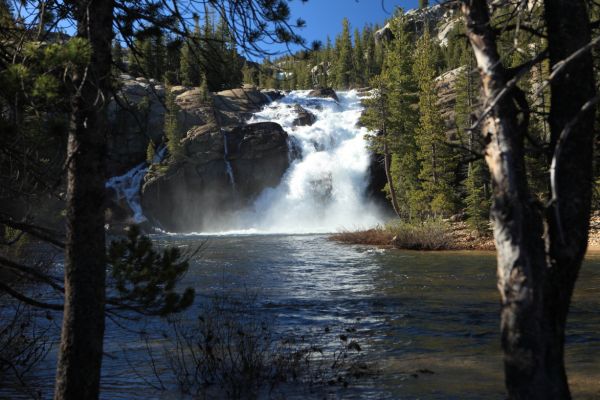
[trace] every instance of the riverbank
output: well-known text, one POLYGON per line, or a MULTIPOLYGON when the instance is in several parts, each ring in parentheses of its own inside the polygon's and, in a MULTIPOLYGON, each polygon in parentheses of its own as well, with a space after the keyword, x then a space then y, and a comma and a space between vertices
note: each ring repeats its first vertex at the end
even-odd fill
MULTIPOLYGON (((340 243, 349 244, 369 245, 382 247, 413 250, 466 250, 495 251, 495 246, 491 231, 488 235, 483 235, 472 229, 463 221, 439 220, 418 225, 403 223, 394 223, 366 230, 342 231, 329 236, 329 239, 340 243)), ((596 212, 591 218, 588 245, 588 252, 600 253, 600 213, 596 212)))

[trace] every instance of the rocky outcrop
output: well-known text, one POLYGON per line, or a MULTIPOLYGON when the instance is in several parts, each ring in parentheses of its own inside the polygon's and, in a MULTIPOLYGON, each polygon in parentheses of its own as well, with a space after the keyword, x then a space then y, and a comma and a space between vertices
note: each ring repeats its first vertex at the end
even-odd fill
MULTIPOLYGON (((423 34, 425 27, 429 27, 432 34, 436 36, 440 44, 446 46, 448 41, 448 36, 456 24, 460 21, 458 5, 451 2, 446 4, 438 4, 427 8, 410 10, 405 15, 407 24, 405 29, 419 36, 423 34)), ((389 23, 388 23, 374 33, 375 40, 379 42, 386 42, 392 40, 394 36, 389 23)))
MULTIPOLYGON (((128 75, 121 75, 121 84, 116 96, 109 105, 110 133, 108 139, 108 175, 113 176, 122 174, 146 159, 146 152, 150 140, 158 145, 163 141, 165 87, 153 79, 135 78, 128 75)), ((199 89, 185 86, 174 86, 169 89, 176 95, 176 102, 179 107, 178 120, 182 130, 186 132, 193 127, 203 125, 215 120, 223 127, 233 127, 243 123, 254 113, 277 96, 277 91, 272 91, 272 98, 253 87, 246 87, 206 94, 199 89)))
POLYGON ((292 121, 293 126, 310 126, 315 123, 317 119, 315 115, 298 104, 294 104, 294 110, 297 115, 293 122, 292 121))
POLYGON ((384 43, 392 40, 394 37, 393 33, 390 27, 390 23, 386 23, 382 28, 376 31, 375 30, 374 37, 376 42, 380 43, 384 43))
POLYGON ((312 67, 310 71, 313 85, 317 85, 325 79, 331 75, 332 63, 330 62, 322 62, 312 67))
POLYGON ((280 125, 270 122, 262 122, 253 124, 237 126, 230 129, 221 129, 215 124, 208 124, 192 128, 183 142, 186 156, 182 162, 167 166, 167 171, 159 172, 160 166, 155 168, 154 173, 149 174, 142 190, 142 205, 145 215, 152 223, 169 231, 197 231, 217 229, 260 194, 265 188, 277 186, 289 165, 287 135, 280 125))
POLYGON ((339 101, 339 99, 335 91, 331 88, 318 88, 311 90, 308 95, 310 97, 327 98, 331 98, 335 100, 335 101, 339 101))
POLYGON ((218 123, 223 127, 231 127, 243 123, 254 113, 260 110, 266 104, 273 99, 251 86, 244 86, 246 87, 222 91, 217 93, 213 97, 213 103, 218 123))
POLYGON ((120 175, 146 159, 146 150, 151 139, 157 144, 163 136, 164 112, 164 86, 155 81, 142 78, 135 79, 127 75, 121 75, 121 84, 116 96, 108 106, 110 129, 108 137, 107 166, 109 176, 120 175))
MULTIPOLYGON (((455 119, 455 114, 457 91, 456 86, 460 76, 466 73, 466 66, 462 66, 447 72, 439 76, 435 79, 435 83, 438 100, 438 105, 445 124, 446 137, 451 141, 458 140, 455 119)), ((478 70, 473 70, 471 80, 474 85, 480 85, 478 70)), ((474 109, 477 110, 480 108, 479 98, 474 98, 474 109)))

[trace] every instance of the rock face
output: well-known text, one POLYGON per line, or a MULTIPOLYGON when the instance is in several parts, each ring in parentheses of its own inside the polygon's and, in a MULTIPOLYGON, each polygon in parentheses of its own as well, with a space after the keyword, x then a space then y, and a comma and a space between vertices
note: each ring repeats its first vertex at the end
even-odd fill
MULTIPOLYGON (((175 86, 168 89, 176 96, 175 101, 179 108, 177 119, 184 136, 182 140, 185 155, 179 160, 167 159, 150 167, 143 186, 141 200, 143 212, 153 225, 172 231, 218 229, 220 219, 229 218, 239 209, 250 202, 267 187, 277 186, 289 165, 288 135, 277 123, 246 124, 247 119, 269 102, 284 95, 278 91, 260 91, 250 86, 214 93, 204 93, 198 88, 175 86)), ((147 148, 151 140, 156 145, 164 145, 165 87, 152 80, 122 75, 120 88, 109 107, 111 126, 108 149, 109 157, 108 175, 112 177, 124 174, 145 161, 147 148)), ((127 206, 114 202, 112 209, 114 222, 127 220, 131 213, 127 206)))
POLYGON ((127 75, 121 75, 122 84, 117 94, 117 100, 113 99, 108 107, 110 130, 108 137, 108 153, 107 167, 109 176, 120 175, 146 159, 146 150, 151 139, 158 144, 163 134, 163 125, 165 109, 163 105, 164 93, 164 87, 154 81, 147 80, 143 78, 134 79, 127 75))
POLYGON ((309 97, 330 98, 335 99, 333 100, 339 101, 339 99, 337 95, 333 89, 331 88, 317 88, 315 89, 310 91, 308 95, 309 97))
POLYGON ((241 208, 249 203, 266 188, 277 186, 289 165, 288 152, 288 136, 278 123, 262 122, 221 130, 214 123, 192 128, 184 140, 186 157, 184 161, 170 167, 163 173, 149 175, 142 189, 142 205, 145 215, 152 223, 169 231, 190 231, 217 230, 241 208))
MULTIPOLYGON (((150 140, 159 145, 163 140, 164 108, 165 87, 152 79, 134 78, 128 75, 121 75, 121 86, 117 94, 117 98, 112 100, 109 106, 110 133, 108 139, 108 176, 120 175, 146 159, 146 151, 150 140)), ((240 88, 209 94, 210 99, 208 103, 200 89, 183 86, 172 86, 171 90, 176 96, 176 102, 180 109, 178 119, 183 131, 188 131, 193 127, 206 124, 216 119, 221 127, 232 127, 243 123, 251 115, 273 99, 252 87, 240 88)), ((272 91, 272 95, 276 97, 277 91, 272 91)))
MULTIPOLYGON (((419 36, 423 34, 425 27, 429 27, 432 34, 436 36, 441 45, 447 45, 448 39, 448 35, 457 22, 460 22, 458 5, 451 2, 448 4, 438 4, 427 8, 410 10, 405 14, 407 25, 407 30, 419 36)), ((388 23, 374 33, 375 40, 384 43, 393 39, 394 35, 388 23)))
POLYGON ((315 115, 298 104, 294 104, 294 111, 296 112, 297 116, 292 123, 295 126, 310 126, 314 124, 317 119, 315 115))

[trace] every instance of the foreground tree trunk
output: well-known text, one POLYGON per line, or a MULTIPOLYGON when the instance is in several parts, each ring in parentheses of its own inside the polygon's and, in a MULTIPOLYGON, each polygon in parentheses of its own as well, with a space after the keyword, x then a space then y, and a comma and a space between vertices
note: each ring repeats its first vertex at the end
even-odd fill
MULTIPOLYGON (((501 327, 507 389, 510 399, 571 399, 564 364, 564 343, 566 319, 575 282, 587 247, 592 179, 593 111, 596 100, 591 54, 588 50, 563 66, 563 70, 551 79, 552 102, 550 111, 552 172, 550 202, 545 209, 532 198, 527 182, 523 141, 528 127, 517 119, 524 103, 516 101, 520 89, 514 86, 513 76, 503 67, 497 50, 494 32, 491 26, 487 2, 483 0, 463 0, 462 5, 466 20, 468 36, 474 51, 483 83, 484 95, 484 109, 489 110, 482 131, 487 142, 486 159, 491 173, 494 191, 491 213, 498 257, 498 282, 502 303, 501 327)), ((558 63, 570 57, 590 42, 589 20, 584 0, 545 0, 545 17, 548 30, 548 45, 551 64, 556 71, 558 63)))
POLYGON ((65 302, 54 399, 85 400, 98 398, 103 347, 105 287, 105 234, 104 230, 105 152, 107 128, 105 107, 107 103, 110 80, 113 3, 109 0, 71 1, 77 28, 77 36, 88 40, 91 50, 91 58, 85 67, 78 68, 73 74, 72 112, 69 130, 68 152, 67 205, 67 238, 65 262, 65 302))

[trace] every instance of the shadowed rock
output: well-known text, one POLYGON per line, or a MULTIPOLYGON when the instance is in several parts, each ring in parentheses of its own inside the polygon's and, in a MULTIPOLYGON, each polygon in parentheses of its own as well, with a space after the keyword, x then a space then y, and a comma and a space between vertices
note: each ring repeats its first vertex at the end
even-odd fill
POLYGON ((156 225, 170 231, 197 231, 214 229, 256 198, 265 188, 277 186, 289 165, 288 150, 288 135, 279 124, 270 121, 234 127, 230 130, 221 130, 214 123, 192 128, 183 142, 186 156, 182 162, 168 166, 167 172, 149 174, 142 190, 142 205, 145 216, 156 225), (227 171, 227 161, 231 168, 234 179, 232 183, 227 171), (225 141, 228 152, 225 158, 225 141))
POLYGON ((309 92, 308 96, 311 97, 327 98, 331 98, 337 101, 339 101, 339 99, 337 95, 333 89, 331 88, 318 88, 309 92))
POLYGON ((297 115, 293 122, 293 126, 310 126, 314 124, 317 119, 315 115, 298 104, 294 105, 294 110, 297 115))

